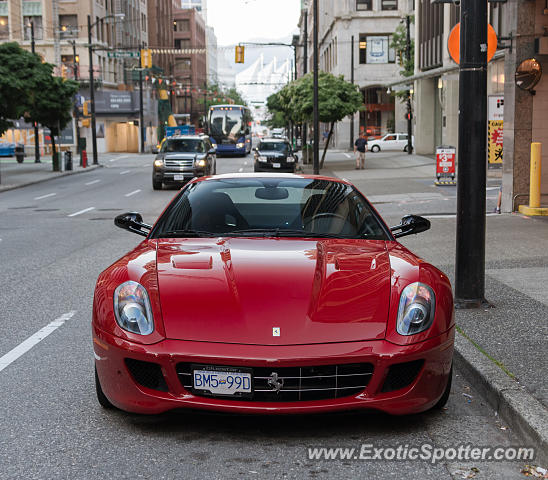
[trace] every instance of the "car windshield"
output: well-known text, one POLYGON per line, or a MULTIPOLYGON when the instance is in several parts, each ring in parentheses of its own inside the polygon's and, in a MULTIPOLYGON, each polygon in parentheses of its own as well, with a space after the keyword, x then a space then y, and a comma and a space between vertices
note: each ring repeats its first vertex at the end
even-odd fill
POLYGON ((349 184, 321 179, 291 178, 224 178, 193 183, 183 190, 163 214, 151 234, 151 238, 216 236, 279 237, 363 238, 381 240, 389 240, 388 232, 363 196, 349 184))
POLYGON ((287 152, 289 146, 285 143, 281 142, 261 142, 259 145, 258 150, 262 151, 283 152, 287 152))
POLYGON ((173 153, 177 152, 186 153, 205 153, 205 149, 204 142, 199 139, 169 139, 164 142, 162 149, 162 153, 173 153))

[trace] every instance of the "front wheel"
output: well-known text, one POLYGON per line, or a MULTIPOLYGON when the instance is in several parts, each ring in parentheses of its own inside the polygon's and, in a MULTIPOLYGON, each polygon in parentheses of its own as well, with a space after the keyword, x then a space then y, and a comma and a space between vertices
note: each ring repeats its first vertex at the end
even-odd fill
POLYGON ((371 148, 371 152, 375 153, 380 151, 380 147, 377 145, 373 145, 371 148))
POLYGON ((97 399, 99 403, 103 408, 107 409, 111 409, 115 408, 114 406, 108 399, 104 393, 100 384, 99 378, 98 376, 96 366, 95 369, 95 383, 97 399))
POLYGON ((452 364, 451 367, 446 387, 442 395, 438 401, 432 408, 432 410, 441 410, 446 404, 449 398, 452 383, 453 369, 452 364))
POLYGON ((163 185, 162 182, 163 181, 158 181, 154 179, 152 181, 153 190, 161 190, 163 185))

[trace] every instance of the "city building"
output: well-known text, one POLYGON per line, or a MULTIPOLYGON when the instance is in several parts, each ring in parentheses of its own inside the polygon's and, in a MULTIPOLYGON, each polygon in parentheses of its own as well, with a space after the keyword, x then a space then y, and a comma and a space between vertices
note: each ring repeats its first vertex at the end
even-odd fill
POLYGON ((287 59, 279 64, 276 56, 271 62, 265 63, 263 54, 260 54, 258 58, 248 67, 236 74, 236 87, 251 108, 254 120, 262 122, 268 118, 266 106, 266 101, 269 96, 282 88, 291 79, 292 68, 291 61, 287 59))
POLYGON ((200 13, 206 24, 207 22, 207 0, 179 0, 180 2, 179 7, 183 9, 194 9, 200 13))
POLYGON ((217 40, 214 29, 210 26, 206 26, 207 59, 207 79, 210 84, 218 84, 219 81, 218 76, 218 53, 217 40))
MULTIPOLYGON (((361 130, 370 135, 380 135, 388 132, 406 131, 406 106, 387 91, 385 84, 400 76, 401 66, 391 45, 394 32, 412 9, 412 0, 343 0, 336 2, 328 0, 319 0, 318 16, 319 20, 319 66, 321 70, 337 75, 343 75, 348 82, 352 79, 352 58, 354 62, 354 83, 358 85, 363 96, 364 109, 352 118, 344 119, 335 125, 333 145, 339 148, 349 148, 352 142, 351 137, 353 130, 355 138, 361 130), (353 129, 350 122, 354 122, 353 129)), ((298 73, 302 75, 307 60, 307 72, 313 71, 313 13, 312 2, 304 3, 299 23, 300 33, 299 48, 297 53, 298 73), (307 59, 304 58, 304 39, 305 21, 307 22, 307 59)))
MULTIPOLYGON (((236 87, 236 71, 233 64, 233 59, 231 62, 226 56, 224 51, 218 49, 218 73, 217 71, 219 84, 223 88, 228 89, 236 87)), ((229 53, 232 58, 233 54, 232 49, 229 53)))
MULTIPOLYGON (((488 111, 487 154, 486 163, 489 168, 502 168, 503 187, 502 202, 503 211, 515 211, 520 204, 527 204, 529 188, 530 142, 541 142, 545 145, 542 157, 543 171, 541 186, 543 196, 548 194, 548 126, 545 121, 548 98, 548 79, 543 75, 534 89, 534 95, 518 86, 516 82, 516 71, 521 62, 529 60, 538 64, 543 72, 548 70, 548 11, 545 0, 517 0, 506 2, 489 2, 488 20, 498 38, 497 49, 489 63, 487 77, 488 111)), ((450 33, 460 19, 460 8, 450 4, 434 3, 429 0, 418 0, 416 4, 415 75, 403 81, 389 82, 385 85, 390 89, 408 85, 413 91, 415 145, 416 154, 434 154, 437 145, 458 146, 459 67, 450 56, 447 46, 450 33)))
POLYGON ((198 125, 204 114, 205 103, 204 98, 207 81, 206 29, 204 19, 196 9, 186 9, 176 8, 174 12, 173 26, 174 30, 174 49, 182 52, 175 53, 174 68, 173 73, 175 81, 183 87, 176 90, 176 98, 173 106, 175 113, 189 113, 191 117, 191 122, 198 125), (191 50, 191 53, 186 53, 185 50, 191 50))
MULTIPOLYGON (((174 29, 170 27, 173 23, 173 10, 178 6, 178 1, 174 0, 148 0, 147 4, 148 16, 148 47, 154 49, 169 49, 173 48, 174 43, 174 29)), ((164 53, 160 54, 152 54, 153 70, 154 73, 160 73, 166 75, 173 75, 173 68, 174 58, 173 54, 164 53)))
MULTIPOLYGON (((97 138, 98 151, 137 151, 139 142, 139 109, 138 94, 135 90, 139 64, 138 53, 140 46, 148 43, 147 4, 141 0, 129 0, 122 2, 87 0, 63 1, 57 0, 23 1, 0 1, 0 41, 16 41, 25 49, 31 50, 31 24, 33 24, 36 52, 45 61, 53 64, 55 74, 80 81, 81 87, 79 98, 89 100, 90 67, 88 49, 88 14, 91 18, 91 35, 93 47, 93 76, 95 83, 97 138)), ((144 96, 145 118, 152 134, 155 121, 153 100, 148 89, 144 96)), ((61 136, 68 146, 76 146, 75 126, 73 121, 61 136)), ((88 119, 81 121, 80 136, 86 138, 87 150, 91 150, 91 132, 88 119)), ((34 137, 27 132, 11 132, 14 138, 34 143, 34 137)), ((40 143, 44 147, 45 141, 42 131, 40 143)))

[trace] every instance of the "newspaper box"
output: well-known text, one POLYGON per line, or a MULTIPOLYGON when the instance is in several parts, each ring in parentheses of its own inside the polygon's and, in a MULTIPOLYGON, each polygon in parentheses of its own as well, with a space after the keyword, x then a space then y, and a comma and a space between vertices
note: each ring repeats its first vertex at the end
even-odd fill
POLYGON ((451 146, 438 146, 436 149, 436 176, 437 180, 434 184, 438 185, 455 185, 455 170, 456 148, 451 146))

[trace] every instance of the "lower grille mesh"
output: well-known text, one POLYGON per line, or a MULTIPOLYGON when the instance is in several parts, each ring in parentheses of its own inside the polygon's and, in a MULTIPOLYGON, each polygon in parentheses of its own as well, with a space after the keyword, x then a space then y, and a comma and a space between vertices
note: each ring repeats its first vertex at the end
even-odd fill
POLYGON ((153 363, 127 358, 126 357, 125 362, 127 367, 134 380, 139 384, 147 388, 160 391, 167 392, 168 388, 163 375, 162 370, 160 365, 153 363))
POLYGON ((383 385, 382 389, 382 393, 398 390, 409 386, 416 378, 424 363, 424 360, 417 360, 413 361, 391 365, 389 368, 388 373, 383 385))
MULTIPOLYGON (((228 399, 264 402, 286 402, 318 400, 339 398, 355 395, 361 392, 366 388, 373 373, 373 365, 368 363, 314 366, 298 367, 252 367, 252 373, 253 395, 246 396, 223 397, 228 399), (284 384, 279 391, 274 390, 268 383, 273 373, 277 373, 277 380, 284 384)), ((177 372, 182 385, 186 389, 192 392, 192 375, 190 363, 178 363, 177 372)), ((198 396, 216 396, 202 392, 194 392, 198 396)))

